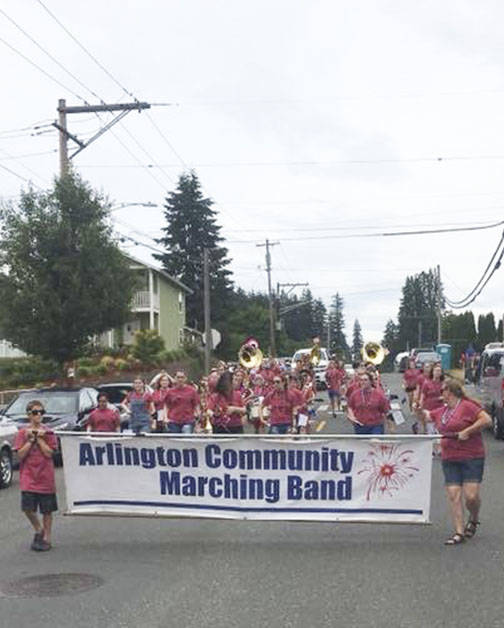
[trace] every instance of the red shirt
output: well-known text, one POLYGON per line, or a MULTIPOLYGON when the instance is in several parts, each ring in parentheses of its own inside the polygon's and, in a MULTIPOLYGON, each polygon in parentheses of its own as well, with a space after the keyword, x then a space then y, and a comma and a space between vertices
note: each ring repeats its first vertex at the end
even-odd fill
POLYGON ((165 402, 168 412, 168 420, 180 424, 194 423, 195 419, 195 413, 200 401, 197 391, 191 386, 186 384, 181 387, 176 387, 170 388, 165 398, 165 402))
MULTIPOLYGON (((447 405, 431 411, 431 416, 435 421, 438 430, 441 435, 450 434, 455 434, 475 423, 482 408, 477 402, 467 399, 462 399, 452 410, 447 405)), ((453 438, 445 438, 441 440, 441 449, 442 459, 447 460, 463 460, 477 458, 484 458, 485 452, 481 433, 478 432, 471 435, 467 440, 463 441, 453 438)))
POLYGON ((433 380, 426 378, 423 383, 420 391, 423 396, 423 409, 429 410, 433 410, 444 405, 441 396, 441 388, 442 382, 433 380))
POLYGON ((211 420, 212 425, 217 426, 234 427, 242 425, 242 414, 238 413, 227 414, 227 410, 229 406, 245 407, 242 396, 239 390, 233 390, 230 399, 219 393, 213 393, 210 397, 208 404, 208 407, 214 414, 211 420))
MULTIPOLYGON (((56 492, 54 472, 54 464, 52 456, 47 458, 42 452, 37 444, 33 444, 25 458, 20 461, 19 469, 20 485, 21 491, 27 491, 45 494, 51 494, 56 492)), ((25 444, 28 439, 28 433, 32 427, 19 429, 14 442, 14 450, 18 450, 25 444)), ((54 433, 41 426, 39 427, 46 432, 44 438, 49 447, 54 451, 58 448, 57 438, 54 433)))
POLYGON ((271 411, 270 418, 270 425, 287 424, 292 424, 292 413, 293 409, 296 405, 296 397, 289 389, 288 391, 275 389, 267 393, 263 403, 264 406, 269 406, 271 411))
POLYGON ((208 388, 210 392, 214 392, 218 381, 220 377, 220 375, 216 372, 212 373, 208 376, 208 388))
POLYGON ((365 392, 363 389, 354 391, 349 398, 348 403, 358 421, 364 425, 377 425, 383 423, 386 414, 389 410, 390 406, 388 401, 383 393, 380 389, 373 388, 365 392))
POLYGON ((298 407, 298 412, 306 412, 306 402, 305 397, 302 390, 298 388, 290 388, 289 391, 294 403, 294 407, 298 407))
POLYGON ((353 378, 347 388, 346 395, 347 399, 351 399, 350 398, 355 391, 360 389, 360 380, 358 376, 353 378))
POLYGON ((419 373, 418 369, 408 369, 403 373, 403 378, 404 384, 406 389, 415 389, 418 381, 419 373))
POLYGON ((339 391, 344 378, 344 373, 341 369, 335 368, 327 369, 325 379, 326 377, 326 382, 329 390, 339 391))
POLYGON ((160 388, 155 390, 152 394, 152 400, 154 404, 156 410, 158 411, 162 410, 162 409, 165 404, 168 392, 172 389, 168 388, 160 388))
POLYGON ((92 431, 115 432, 120 425, 120 418, 119 413, 116 409, 108 408, 103 409, 97 408, 91 412, 88 419, 87 425, 90 426, 92 431))

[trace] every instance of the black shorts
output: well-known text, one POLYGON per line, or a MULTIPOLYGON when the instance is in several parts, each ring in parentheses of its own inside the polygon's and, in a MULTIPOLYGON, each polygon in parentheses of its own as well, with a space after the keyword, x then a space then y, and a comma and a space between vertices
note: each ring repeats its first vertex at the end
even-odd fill
POLYGON ((59 510, 58 509, 56 493, 49 494, 45 494, 27 491, 21 491, 21 511, 30 511, 37 512, 38 509, 40 513, 45 514, 59 510))

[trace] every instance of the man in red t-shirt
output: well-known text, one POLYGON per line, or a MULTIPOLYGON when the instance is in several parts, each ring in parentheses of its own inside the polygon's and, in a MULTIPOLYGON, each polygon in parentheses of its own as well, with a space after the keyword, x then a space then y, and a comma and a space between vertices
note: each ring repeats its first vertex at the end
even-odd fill
POLYGON ((115 432, 120 430, 120 416, 117 409, 109 407, 108 400, 108 396, 104 392, 98 394, 98 407, 90 413, 86 428, 88 432, 115 432))
POLYGON ((51 549, 52 512, 57 510, 53 455, 57 448, 57 440, 54 434, 42 425, 42 417, 46 413, 41 402, 34 400, 29 402, 26 409, 28 416, 29 423, 28 427, 19 429, 15 439, 14 448, 17 452, 20 463, 19 471, 21 495, 21 508, 36 532, 30 549, 38 551, 46 551, 51 549), (42 513, 42 526, 37 514, 37 509, 42 513))
POLYGON ((196 417, 200 415, 200 399, 198 393, 194 387, 187 384, 187 379, 184 371, 180 370, 175 373, 175 386, 169 389, 165 399, 168 419, 167 426, 168 432, 173 433, 193 433, 196 417))

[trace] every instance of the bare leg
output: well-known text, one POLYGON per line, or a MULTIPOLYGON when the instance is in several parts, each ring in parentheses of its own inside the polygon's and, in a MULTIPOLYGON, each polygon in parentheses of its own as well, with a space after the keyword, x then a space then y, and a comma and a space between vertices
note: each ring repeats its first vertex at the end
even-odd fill
POLYGON ((52 519, 52 513, 44 513, 43 516, 43 522, 44 540, 50 543, 51 541, 52 519))
POLYGON ((476 523, 479 519, 479 513, 481 505, 481 500, 479 492, 480 484, 478 483, 473 482, 469 483, 463 483, 463 493, 466 507, 469 512, 471 521, 476 523))
POLYGON ((35 511, 23 511, 30 522, 36 533, 40 533, 42 529, 40 521, 35 511))
POLYGON ((463 509, 462 500, 462 487, 457 485, 446 486, 446 492, 450 509, 453 525, 456 533, 463 535, 464 527, 463 509))

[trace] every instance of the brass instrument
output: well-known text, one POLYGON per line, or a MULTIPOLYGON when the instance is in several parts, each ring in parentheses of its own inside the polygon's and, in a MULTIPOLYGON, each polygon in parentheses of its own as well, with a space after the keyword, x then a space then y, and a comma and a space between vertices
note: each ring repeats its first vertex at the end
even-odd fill
POLYGON ((371 342, 366 342, 361 350, 361 355, 364 362, 370 363, 376 366, 382 363, 385 358, 386 354, 385 350, 380 344, 373 341, 369 341, 371 342))
POLYGON ((320 345, 319 344, 315 344, 312 348, 309 355, 309 359, 310 363, 313 367, 318 365, 320 361, 321 355, 320 345))
POLYGON ((238 355, 240 365, 247 369, 256 368, 260 366, 263 360, 263 354, 259 347, 258 341, 253 338, 248 338, 240 348, 238 355))

